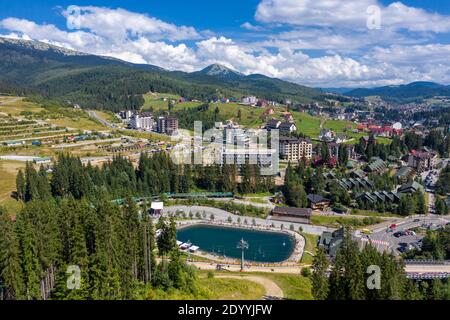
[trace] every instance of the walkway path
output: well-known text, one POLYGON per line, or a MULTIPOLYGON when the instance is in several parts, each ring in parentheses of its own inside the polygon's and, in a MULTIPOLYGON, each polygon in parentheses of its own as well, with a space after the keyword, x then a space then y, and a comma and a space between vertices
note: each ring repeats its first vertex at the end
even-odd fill
MULTIPOLYGON (((302 269, 306 267, 310 267, 310 265, 305 265, 301 266, 278 266, 274 267, 256 266, 245 266, 245 272, 261 272, 270 273, 291 274, 295 274, 299 275, 302 269)), ((207 262, 188 262, 189 264, 194 266, 201 270, 217 270, 217 263, 207 262)), ((221 264, 223 270, 234 272, 240 272, 240 264, 221 264)))
POLYGON ((265 288, 266 292, 266 299, 277 298, 283 298, 284 294, 282 290, 276 283, 269 279, 263 277, 257 276, 244 276, 246 275, 238 276, 222 276, 220 275, 215 278, 231 279, 248 280, 257 283, 261 285, 265 288))
POLYGON ((294 226, 294 230, 298 230, 298 228, 302 226, 303 232, 312 234, 317 235, 321 235, 325 231, 332 231, 336 229, 321 226, 317 226, 308 224, 285 222, 287 221, 280 221, 269 219, 248 217, 246 216, 239 216, 223 210, 216 208, 200 206, 196 206, 176 205, 178 206, 165 207, 163 211, 166 214, 171 213, 175 213, 181 211, 187 213, 191 212, 195 214, 197 212, 201 213, 205 212, 208 220, 211 214, 215 215, 214 216, 214 220, 217 221, 227 222, 230 216, 234 223, 240 217, 242 224, 246 219, 250 227, 254 218, 257 227, 258 226, 268 227, 272 225, 275 228, 281 229, 281 225, 283 225, 285 229, 289 229, 291 224, 294 226))

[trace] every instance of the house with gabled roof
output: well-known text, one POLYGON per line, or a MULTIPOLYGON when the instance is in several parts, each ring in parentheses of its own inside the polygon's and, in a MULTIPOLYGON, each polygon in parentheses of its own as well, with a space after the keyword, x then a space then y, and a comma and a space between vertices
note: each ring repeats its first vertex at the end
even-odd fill
POLYGON ((422 185, 415 181, 412 180, 408 182, 399 187, 398 192, 399 193, 415 193, 419 191, 422 192, 424 192, 424 188, 422 185))
POLYGON ((279 128, 281 124, 281 121, 277 119, 273 119, 269 120, 266 124, 266 127, 264 127, 268 130, 280 129, 279 128))
POLYGON ((366 170, 368 172, 379 172, 385 170, 387 167, 386 163, 381 159, 377 157, 371 159, 372 161, 367 165, 366 170))

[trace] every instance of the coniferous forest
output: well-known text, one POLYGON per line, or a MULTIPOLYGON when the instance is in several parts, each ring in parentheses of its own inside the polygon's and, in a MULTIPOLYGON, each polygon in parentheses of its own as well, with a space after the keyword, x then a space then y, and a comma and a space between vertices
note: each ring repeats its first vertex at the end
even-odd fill
MULTIPOLYGON (((346 234, 334 260, 330 262, 325 253, 324 249, 319 248, 315 257, 312 268, 314 272, 311 277, 313 296, 318 300, 450 300, 450 283, 447 279, 442 280, 438 279, 415 281, 407 278, 403 263, 387 252, 380 253, 373 245, 367 245, 361 251, 356 242, 352 240, 351 236, 347 229, 346 234), (379 272, 379 282, 370 276, 375 274, 379 272)), ((448 239, 449 227, 445 232, 448 239)), ((445 238, 439 240, 445 243, 445 238)))
POLYGON ((149 290, 166 290, 173 288, 194 294, 196 274, 181 258, 176 246, 176 226, 173 220, 160 219, 155 227, 147 213, 146 204, 141 211, 130 197, 138 195, 144 196, 157 195, 167 192, 188 192, 198 187, 213 191, 252 192, 261 191, 271 187, 271 182, 262 179, 254 166, 245 167, 243 183, 237 183, 235 166, 212 166, 194 170, 189 166, 176 166, 166 154, 160 153, 152 156, 142 155, 137 168, 125 158, 118 157, 101 168, 94 167, 89 164, 85 167, 78 158, 62 155, 50 174, 43 166, 38 171, 28 162, 24 172, 20 171, 16 178, 17 192, 16 197, 27 204, 13 223, 4 210, 0 211, 0 299, 129 299, 145 297, 149 290), (70 266, 78 266, 82 281, 78 290, 67 290, 67 271, 70 266), (122 197, 126 199, 124 206, 116 205, 112 200, 122 197), (161 234, 156 241, 155 230, 161 230, 161 234), (156 254, 162 259, 156 263, 156 254))

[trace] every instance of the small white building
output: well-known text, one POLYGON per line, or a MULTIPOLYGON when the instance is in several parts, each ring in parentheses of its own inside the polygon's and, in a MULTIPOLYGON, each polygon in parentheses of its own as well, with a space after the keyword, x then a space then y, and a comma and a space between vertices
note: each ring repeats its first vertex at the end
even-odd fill
POLYGON ((52 158, 48 157, 45 157, 41 158, 37 158, 32 161, 36 164, 45 164, 50 163, 52 162, 52 158))
POLYGON ((194 253, 200 249, 198 246, 191 246, 189 249, 190 252, 193 253, 194 253))
POLYGON ((163 210, 164 206, 163 202, 157 201, 159 202, 153 202, 151 203, 150 214, 153 215, 161 215, 163 210))
POLYGON ((393 129, 398 130, 402 130, 402 124, 399 122, 397 122, 393 124, 392 127, 393 129))
POLYGON ((243 104, 256 105, 258 101, 258 99, 254 96, 246 96, 248 97, 244 97, 242 98, 242 102, 243 104))

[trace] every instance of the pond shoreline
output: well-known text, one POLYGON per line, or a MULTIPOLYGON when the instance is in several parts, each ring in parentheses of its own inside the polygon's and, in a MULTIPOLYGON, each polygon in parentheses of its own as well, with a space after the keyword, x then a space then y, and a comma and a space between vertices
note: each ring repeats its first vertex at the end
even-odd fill
MULTIPOLYGON (((219 222, 199 220, 193 220, 189 221, 181 221, 177 222, 177 230, 182 230, 182 229, 198 225, 213 226, 234 229, 239 229, 253 231, 268 232, 282 234, 286 234, 290 236, 294 242, 294 246, 289 258, 280 262, 264 262, 246 261, 246 266, 285 266, 298 265, 298 264, 302 257, 305 245, 305 239, 298 233, 294 231, 276 229, 269 227, 251 226, 232 223, 219 222)), ((211 253, 200 250, 200 254, 193 254, 213 261, 224 264, 239 264, 241 260, 237 259, 220 257, 211 253)))

